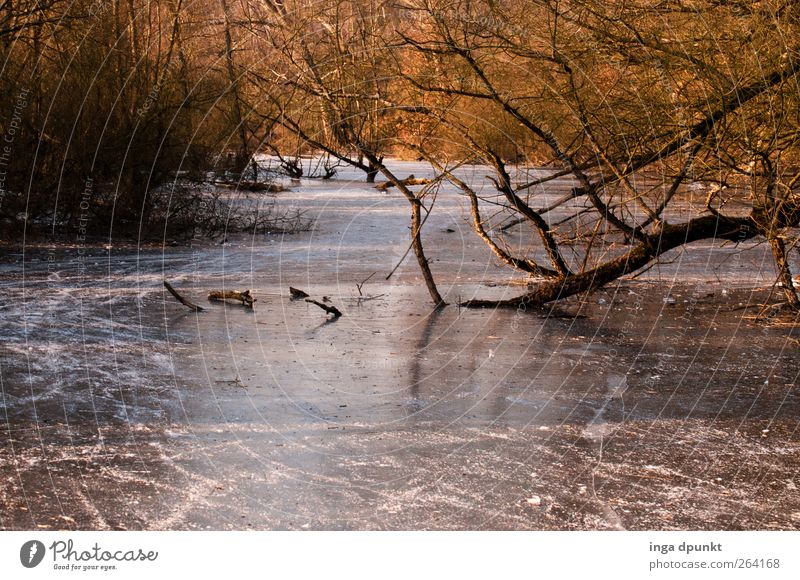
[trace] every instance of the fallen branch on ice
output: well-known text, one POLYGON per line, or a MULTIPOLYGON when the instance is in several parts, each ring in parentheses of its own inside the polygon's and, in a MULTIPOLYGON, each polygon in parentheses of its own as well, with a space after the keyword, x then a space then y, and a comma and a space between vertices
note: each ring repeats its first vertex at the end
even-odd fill
POLYGON ((309 294, 299 289, 290 286, 289 288, 291 300, 297 300, 303 298, 309 297, 309 294))
POLYGON ((309 303, 314 304, 318 306, 324 310, 329 314, 333 314, 334 317, 337 318, 342 316, 342 313, 334 306, 325 304, 309 298, 308 297, 305 301, 309 303))
POLYGON ((208 296, 208 300, 215 301, 236 300, 241 302, 245 306, 252 308, 256 299, 252 297, 249 290, 242 291, 211 291, 208 296))
POLYGON ((199 312, 204 310, 204 308, 189 301, 182 296, 165 280, 163 283, 165 287, 176 300, 182 304, 195 312, 199 312))
MULTIPOLYGON (((413 185, 425 185, 431 183, 432 179, 422 178, 417 178, 413 175, 412 175, 400 181, 401 184, 406 186, 413 185)), ((391 188, 396 186, 392 181, 387 181, 375 185, 375 188, 382 191, 386 191, 391 188)))

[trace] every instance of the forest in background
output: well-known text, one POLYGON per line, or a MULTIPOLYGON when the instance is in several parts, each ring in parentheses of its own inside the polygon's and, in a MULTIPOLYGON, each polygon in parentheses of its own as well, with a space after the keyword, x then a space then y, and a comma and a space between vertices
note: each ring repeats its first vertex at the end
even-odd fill
POLYGON ((736 243, 760 237, 768 241, 788 306, 800 308, 788 256, 796 247, 800 209, 798 8, 789 0, 684 0, 603 2, 598 0, 401 0, 397 1, 163 0, 7 0, 0 2, 0 96, 0 225, 3 239, 15 241, 34 224, 57 238, 91 224, 99 231, 140 231, 153 225, 177 227, 204 218, 202 187, 210 172, 224 171, 246 180, 257 153, 276 155, 287 175, 301 177, 300 154, 321 155, 326 161, 323 177, 332 177, 339 163, 359 168, 368 182, 380 175, 409 201, 413 249, 434 303, 443 305, 423 247, 422 225, 435 197, 435 187, 418 188, 393 173, 384 161, 393 156, 427 159, 438 176, 457 187, 469 201, 474 232, 502 262, 540 280, 529 292, 504 303, 475 301, 470 305, 536 305, 593 289, 645 267, 670 250, 704 238, 736 243), (540 197, 552 180, 572 177, 575 187, 559 204, 582 202, 574 217, 554 223, 540 197), (687 188, 700 186, 704 210, 681 223, 665 217, 687 188), (457 177, 462 163, 487 164, 495 192, 490 197, 457 177), (517 167, 548 167, 551 172, 524 182, 516 178, 517 167), (536 244, 514 244, 515 228, 527 228, 536 244), (503 227, 493 226, 497 212, 503 212, 503 227))

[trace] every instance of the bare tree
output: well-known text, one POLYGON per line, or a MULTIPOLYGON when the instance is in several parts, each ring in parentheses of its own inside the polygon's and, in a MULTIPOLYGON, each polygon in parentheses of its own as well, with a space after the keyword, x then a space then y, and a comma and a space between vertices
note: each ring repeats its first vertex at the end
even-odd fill
POLYGON ((283 128, 299 138, 313 150, 323 152, 363 171, 368 182, 373 182, 379 169, 373 159, 382 160, 390 143, 394 112, 386 105, 391 76, 385 52, 384 32, 388 11, 382 2, 365 3, 348 0, 328 0, 314 3, 273 1, 267 2, 272 23, 262 31, 272 49, 268 70, 252 70, 251 74, 264 90, 264 94, 279 111, 278 121, 283 128))
POLYGON ((542 278, 530 292, 509 301, 469 301, 470 306, 537 305, 594 289, 645 267, 669 250, 707 238, 740 242, 761 235, 769 240, 788 303, 799 306, 785 250, 800 215, 797 161, 799 56, 796 41, 797 16, 782 2, 696 2, 612 4, 592 1, 495 2, 415 0, 406 3, 406 25, 400 28, 399 72, 418 95, 447 99, 447 108, 415 106, 403 110, 437 120, 465 151, 485 161, 493 170, 497 199, 518 222, 528 224, 540 240, 540 251, 518 256, 484 224, 475 190, 436 162, 437 152, 422 148, 425 155, 470 197, 475 231, 506 264, 542 278), (705 214, 675 223, 669 208, 690 184, 705 183, 710 191, 705 214), (574 186, 556 205, 537 203, 538 194, 556 179, 572 178, 574 186), (570 218, 554 224, 546 215, 562 203, 583 204, 570 218), (515 164, 547 166, 552 170, 531 179, 515 179, 515 164), (719 191, 751 207, 748 212, 729 213, 719 209, 719 191), (498 143, 496 128, 511 127, 498 143))

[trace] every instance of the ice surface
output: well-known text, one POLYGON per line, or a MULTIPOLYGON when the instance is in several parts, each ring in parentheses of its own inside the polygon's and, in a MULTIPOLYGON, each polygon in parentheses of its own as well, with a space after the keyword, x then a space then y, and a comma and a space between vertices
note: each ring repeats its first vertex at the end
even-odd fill
MULTIPOLYGON (((344 169, 334 180, 285 181, 291 189, 274 198, 281 207, 304 209, 315 222, 312 231, 288 235, 228 236, 228 242, 141 248, 122 243, 109 247, 35 246, 5 252, 0 261, 0 388, 0 524, 1 528, 172 529, 385 529, 797 528, 798 413, 796 331, 787 324, 758 325, 749 319, 775 277, 763 244, 737 248, 706 242, 690 246, 640 278, 609 286, 582 306, 577 301, 533 312, 448 309, 433 312, 412 255, 389 281, 385 278, 409 247, 409 204, 396 192, 383 193, 364 183, 356 172, 344 169), (255 310, 204 301, 209 289, 253 289, 255 310), (318 307, 289 299, 288 286, 299 287, 318 299, 327 296, 345 315, 332 323, 318 307), (162 290, 164 278, 207 311, 190 313, 162 290), (361 292, 355 286, 374 273, 361 292)), ((470 229, 468 206, 452 187, 442 187, 423 235, 435 276, 447 300, 511 296, 524 291, 526 279, 501 267, 470 229)), ((572 184, 562 179, 536 197, 542 207, 562 195, 572 184)), ((425 164, 396 162, 397 175, 431 176, 425 164)), ((485 167, 460 168, 461 176, 485 188, 485 167)), ((528 245, 530 232, 516 227, 508 236, 510 244, 528 245)), ((688 201, 677 208, 673 220, 693 211, 688 201)))

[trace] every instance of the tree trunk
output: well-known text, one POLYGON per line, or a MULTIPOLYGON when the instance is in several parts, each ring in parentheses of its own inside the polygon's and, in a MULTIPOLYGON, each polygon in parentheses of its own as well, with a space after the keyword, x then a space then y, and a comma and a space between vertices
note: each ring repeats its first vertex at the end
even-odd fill
POLYGON ((366 172, 367 175, 366 180, 367 183, 374 183, 377 176, 380 170, 381 164, 382 166, 383 157, 378 158, 378 163, 373 162, 372 160, 368 160, 368 168, 366 172))
POLYGON ((531 292, 509 300, 494 301, 486 300, 471 300, 462 304, 467 307, 515 307, 540 306, 552 301, 566 298, 573 295, 594 291, 623 276, 634 272, 645 266, 669 250, 700 240, 712 238, 741 242, 756 236, 758 232, 756 224, 751 217, 730 217, 702 216, 680 225, 663 224, 660 232, 650 235, 626 253, 591 270, 559 279, 538 284, 531 292))
POLYGON ((779 237, 770 235, 769 242, 778 271, 780 282, 789 305, 795 309, 800 311, 800 301, 793 283, 791 271, 786 255, 784 241, 779 237))
POLYGON ((432 274, 430 268, 429 262, 424 253, 421 237, 421 202, 417 200, 411 203, 412 209, 412 217, 411 221, 412 233, 412 246, 425 281, 427 288, 436 308, 443 307, 446 303, 439 293, 432 274))
MULTIPOLYGON (((249 150, 246 132, 246 128, 243 119, 240 100, 239 82, 236 74, 233 53, 234 51, 231 30, 229 7, 226 0, 221 0, 224 19, 224 32, 226 52, 226 60, 228 79, 233 99, 233 108, 234 120, 238 130, 240 142, 235 161, 235 172, 243 172, 248 163, 249 157, 249 150)), ((257 178, 258 177, 254 177, 254 182, 257 178)))
POLYGON ((436 309, 447 305, 438 291, 428 260, 425 256, 421 236, 421 229, 422 225, 421 212, 422 203, 410 189, 383 164, 383 158, 378 158, 371 152, 362 150, 360 154, 367 158, 369 165, 379 171, 392 183, 396 186, 411 205, 412 213, 411 219, 412 237, 412 246, 428 290, 436 309))

